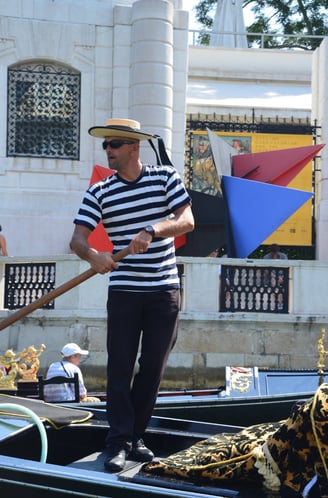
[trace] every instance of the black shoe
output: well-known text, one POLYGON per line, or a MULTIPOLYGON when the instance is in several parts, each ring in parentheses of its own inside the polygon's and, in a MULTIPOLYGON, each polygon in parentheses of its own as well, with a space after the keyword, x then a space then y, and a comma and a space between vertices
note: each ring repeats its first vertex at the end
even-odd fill
POLYGON ((143 439, 139 439, 135 441, 134 440, 132 445, 132 449, 129 455, 130 458, 136 461, 143 462, 148 462, 153 460, 154 456, 153 452, 148 448, 145 445, 143 439))
POLYGON ((125 463, 128 452, 121 446, 112 447, 114 448, 109 448, 106 453, 107 453, 106 458, 104 462, 104 468, 110 472, 119 472, 123 470, 125 466, 125 463))

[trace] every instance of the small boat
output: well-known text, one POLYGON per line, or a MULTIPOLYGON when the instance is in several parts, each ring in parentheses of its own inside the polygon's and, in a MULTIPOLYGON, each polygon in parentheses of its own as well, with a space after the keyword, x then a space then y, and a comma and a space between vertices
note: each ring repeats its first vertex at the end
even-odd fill
MULTIPOLYGON (((311 398, 319 385, 319 381, 324 381, 319 376, 317 370, 270 369, 254 367, 230 367, 225 368, 226 372, 225 385, 216 389, 191 390, 163 391, 159 392, 153 414, 159 417, 168 417, 178 419, 186 419, 203 422, 225 424, 228 420, 231 425, 246 426, 268 422, 272 422, 287 418, 295 403, 311 398)), ((96 404, 99 410, 105 410, 105 394, 92 393, 104 401, 96 404)), ((95 408, 94 403, 85 405, 89 408, 95 408)), ((81 404, 73 404, 73 406, 81 406, 81 404)))
POLYGON ((168 392, 159 394, 154 411, 154 415, 165 417, 184 418, 206 422, 224 423, 228 420, 230 424, 246 426, 261 423, 277 421, 287 418, 292 408, 297 402, 306 400, 312 397, 320 383, 328 380, 325 375, 319 376, 317 370, 270 369, 254 367, 234 367, 228 366, 226 370, 225 387, 218 389, 206 390, 184 391, 172 393, 168 392))
MULTIPOLYGON (((207 389, 167 391, 159 391, 154 410, 154 416, 224 424, 228 421, 231 425, 245 426, 268 422, 278 421, 287 417, 295 403, 306 400, 312 397, 319 384, 327 380, 325 374, 319 375, 317 370, 293 369, 272 369, 253 367, 236 367, 228 366, 225 370, 225 384, 217 388, 207 389)), ((89 394, 100 399, 99 403, 86 403, 66 402, 62 404, 78 408, 82 407, 105 412, 106 406, 106 393, 93 392, 89 394)), ((15 393, 21 397, 38 398, 38 383, 22 383, 22 387, 15 393)), ((11 391, 1 391, 5 394, 11 394, 11 391)))

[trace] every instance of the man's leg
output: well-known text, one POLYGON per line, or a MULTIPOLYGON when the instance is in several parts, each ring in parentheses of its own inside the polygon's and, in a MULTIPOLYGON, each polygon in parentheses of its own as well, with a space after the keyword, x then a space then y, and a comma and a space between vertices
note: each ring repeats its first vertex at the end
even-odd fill
POLYGON ((108 355, 107 378, 107 414, 109 425, 109 432, 105 442, 108 448, 108 457, 105 462, 106 469, 110 471, 120 471, 124 466, 126 457, 131 449, 134 424, 134 408, 131 398, 131 382, 139 344, 141 329, 141 304, 138 299, 139 293, 109 291, 108 302, 108 322, 107 345, 108 355))
POLYGON ((180 291, 176 289, 166 291, 147 293, 143 293, 145 301, 142 330, 141 354, 139 360, 139 370, 135 376, 132 388, 132 399, 134 407, 135 418, 134 433, 134 438, 137 439, 142 436, 149 422, 156 400, 158 392, 170 351, 171 351, 176 341, 178 325, 178 317, 180 305, 180 291))

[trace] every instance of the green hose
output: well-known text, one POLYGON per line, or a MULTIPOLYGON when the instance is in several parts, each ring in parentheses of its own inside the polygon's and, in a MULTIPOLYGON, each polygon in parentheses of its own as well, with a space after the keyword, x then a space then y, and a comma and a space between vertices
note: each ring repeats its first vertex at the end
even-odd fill
POLYGON ((41 451, 40 462, 45 463, 47 458, 48 448, 48 443, 46 431, 43 424, 38 416, 30 409, 23 406, 12 403, 0 403, 0 411, 7 410, 15 411, 23 414, 30 417, 33 421, 37 427, 39 431, 41 439, 41 451))

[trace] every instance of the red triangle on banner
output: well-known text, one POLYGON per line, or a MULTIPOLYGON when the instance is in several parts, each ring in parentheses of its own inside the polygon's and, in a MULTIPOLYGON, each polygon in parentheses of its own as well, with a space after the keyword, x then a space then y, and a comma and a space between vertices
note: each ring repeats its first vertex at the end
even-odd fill
MULTIPOLYGON (((100 222, 90 235, 88 239, 90 245, 99 251, 104 252, 112 252, 113 248, 113 245, 104 228, 102 222, 100 222)), ((91 185, 113 174, 115 170, 107 168, 103 166, 99 165, 94 165, 94 166, 90 180, 89 185, 91 185)), ((186 235, 182 235, 175 238, 175 248, 177 249, 182 246, 186 244, 186 235)))
POLYGON ((287 186, 293 179, 318 153, 324 146, 324 144, 308 146, 249 154, 236 155, 232 157, 233 171, 233 176, 241 178, 283 186, 287 186))

